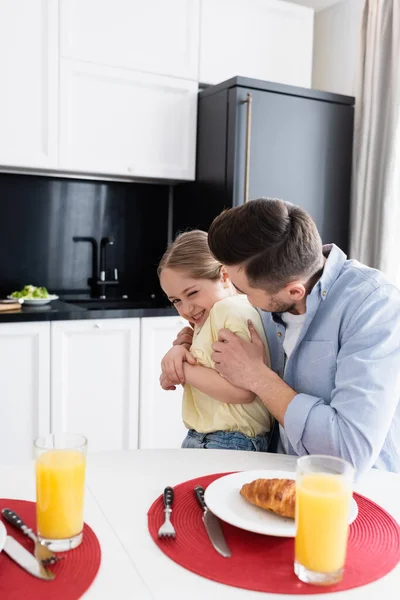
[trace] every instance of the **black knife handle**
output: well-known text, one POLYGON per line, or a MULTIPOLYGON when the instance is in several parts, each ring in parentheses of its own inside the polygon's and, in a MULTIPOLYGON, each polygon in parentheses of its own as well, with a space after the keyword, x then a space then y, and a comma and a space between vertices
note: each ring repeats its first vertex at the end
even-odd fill
POLYGON ((164 503, 164 507, 167 508, 171 509, 174 497, 174 491, 172 487, 166 487, 164 490, 163 497, 164 503))
POLYGON ((195 495, 198 502, 202 509, 205 510, 207 509, 207 506, 204 499, 204 488, 203 488, 200 486, 196 486, 194 489, 195 495))
POLYGON ((2 511, 2 516, 3 516, 5 520, 18 529, 22 530, 23 531, 28 529, 28 528, 22 520, 16 513, 9 509, 5 508, 2 511))

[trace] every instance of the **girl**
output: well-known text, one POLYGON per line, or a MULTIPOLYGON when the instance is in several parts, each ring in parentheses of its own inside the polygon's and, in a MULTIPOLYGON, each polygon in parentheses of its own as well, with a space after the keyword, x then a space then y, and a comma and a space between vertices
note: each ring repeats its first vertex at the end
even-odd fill
POLYGON ((218 374, 211 359, 212 343, 218 340, 218 330, 226 327, 247 341, 251 338, 247 324, 250 318, 255 328, 264 341, 266 358, 269 362, 269 352, 260 316, 248 301, 246 296, 237 294, 224 268, 212 255, 209 249, 206 232, 195 230, 179 235, 162 257, 158 270, 161 287, 177 310, 194 328, 193 341, 189 352, 183 345, 174 346, 165 356, 162 362, 161 386, 165 389, 175 389, 174 382, 184 383, 183 404, 183 420, 189 431, 182 445, 183 448, 235 449, 239 450, 267 451, 271 437, 273 418, 259 399, 252 392, 238 388, 218 374))

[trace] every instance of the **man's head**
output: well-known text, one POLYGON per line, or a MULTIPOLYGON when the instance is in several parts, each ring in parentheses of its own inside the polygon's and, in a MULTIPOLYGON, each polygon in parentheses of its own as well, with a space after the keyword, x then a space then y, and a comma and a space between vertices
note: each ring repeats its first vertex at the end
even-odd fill
POLYGON ((323 268, 322 242, 314 222, 308 213, 296 205, 276 199, 260 198, 244 205, 226 210, 214 219, 208 234, 209 246, 215 258, 226 266, 231 281, 239 291, 245 293, 253 305, 270 312, 283 312, 305 306, 305 297, 309 291, 310 279, 323 268))

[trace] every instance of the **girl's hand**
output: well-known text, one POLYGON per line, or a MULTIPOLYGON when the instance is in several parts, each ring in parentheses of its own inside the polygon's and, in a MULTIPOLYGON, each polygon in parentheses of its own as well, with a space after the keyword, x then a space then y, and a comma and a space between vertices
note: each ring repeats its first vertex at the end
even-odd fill
POLYGON ((175 340, 174 339, 173 346, 178 346, 183 345, 189 351, 192 344, 194 331, 193 331, 192 327, 187 326, 181 330, 178 334, 176 339, 175 340))
POLYGON ((163 389, 167 391, 172 391, 176 390, 176 386, 171 383, 171 382, 166 375, 162 374, 160 376, 159 382, 160 380, 160 385, 162 388, 163 389))
POLYGON ((196 365, 196 361, 187 349, 182 345, 177 345, 170 349, 164 357, 161 363, 162 375, 166 376, 170 381, 171 385, 184 384, 185 380, 183 367, 183 363, 187 362, 192 365, 196 365))

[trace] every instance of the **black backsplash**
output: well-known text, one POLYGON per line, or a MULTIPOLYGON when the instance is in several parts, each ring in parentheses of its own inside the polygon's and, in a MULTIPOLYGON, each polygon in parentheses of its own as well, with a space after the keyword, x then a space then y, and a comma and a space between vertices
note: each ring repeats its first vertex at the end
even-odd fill
POLYGON ((52 292, 64 295, 68 293, 90 293, 88 281, 92 273, 92 252, 90 244, 73 242, 73 236, 94 236, 99 242, 102 236, 115 236, 115 244, 107 248, 107 263, 110 268, 118 267, 121 284, 109 294, 121 296, 126 293, 131 299, 146 300, 155 293, 159 305, 165 304, 158 282, 156 271, 157 264, 167 244, 168 212, 168 186, 132 183, 105 182, 38 176, 0 174, 0 293, 2 297, 27 284, 44 285, 52 292))

